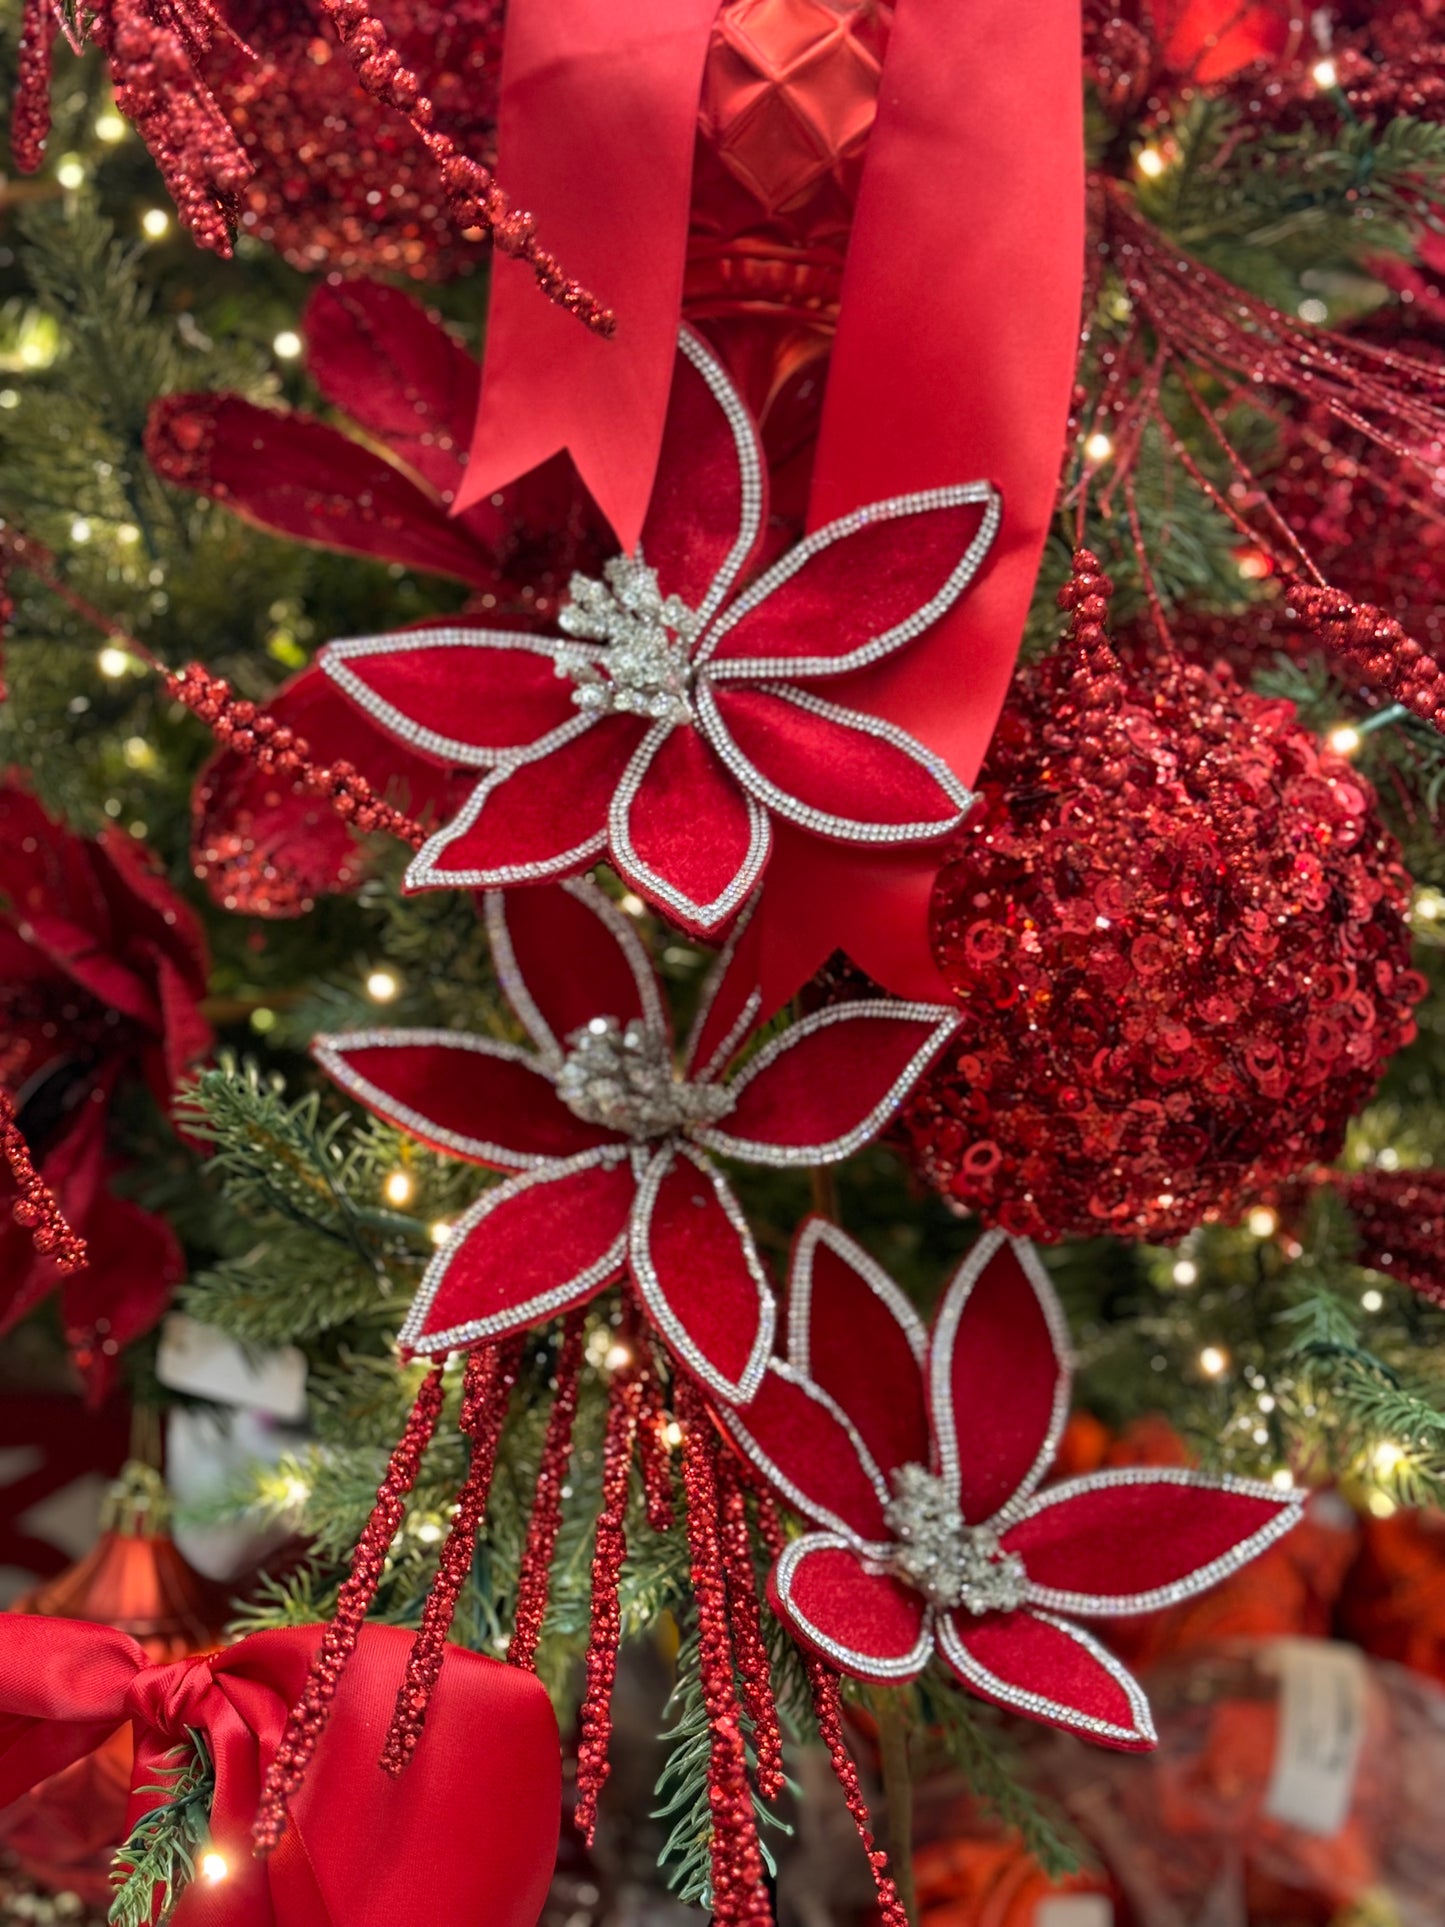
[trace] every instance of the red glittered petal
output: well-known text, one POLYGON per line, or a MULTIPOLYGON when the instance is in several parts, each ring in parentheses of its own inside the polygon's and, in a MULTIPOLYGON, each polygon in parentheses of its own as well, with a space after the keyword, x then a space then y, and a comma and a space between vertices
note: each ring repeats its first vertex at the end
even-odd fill
POLYGON ((957 1012, 942 1007, 878 999, 828 1007, 798 1021, 748 1061, 731 1085, 735 1107, 717 1126, 695 1134, 711 1149, 743 1161, 785 1166, 842 1159, 878 1135, 956 1026, 957 1012))
POLYGON ((834 1400, 858 1433, 874 1462, 886 1476, 897 1466, 930 1463, 930 1437, 923 1379, 928 1337, 919 1317, 892 1279, 841 1228, 820 1217, 809 1217, 799 1231, 792 1258, 787 1309, 788 1362, 834 1400))
POLYGON ((902 1681, 917 1676, 933 1650, 933 1632, 922 1596, 889 1575, 868 1571, 851 1548, 835 1535, 818 1532, 793 1541, 780 1556, 769 1579, 769 1599, 777 1613, 803 1643, 841 1671, 867 1680, 902 1681))
POLYGON ((450 1240, 433 1258, 399 1338, 402 1347, 433 1356, 524 1329, 584 1300, 623 1272, 627 1221, 637 1186, 628 1161, 605 1163, 595 1159, 523 1173, 483 1195, 459 1222, 450 1240))
POLYGON ((980 482, 904 496, 871 505, 813 532, 745 590, 723 615, 702 650, 716 679, 793 678, 845 673, 878 662, 924 633, 962 594, 979 569, 998 531, 1002 501, 989 484, 980 482))
POLYGON ((979 1240, 950 1282, 933 1324, 928 1386, 935 1445, 941 1469, 958 1494, 963 1519, 976 1525, 991 1519, 1005 1506, 1032 1491, 1051 1463, 1067 1414, 1069 1397, 1068 1336, 1062 1310, 1032 1246, 993 1231, 979 1240))
POLYGON ((975 1618, 960 1612, 938 1619, 938 1650, 964 1685, 981 1697, 1027 1717, 1074 1732, 1091 1741, 1120 1750, 1146 1751, 1158 1744, 1149 1708, 1141 1688, 1123 1666, 1086 1632, 1049 1615, 1023 1611, 975 1618))
POLYGON ((556 673, 555 646, 550 640, 511 632, 450 626, 338 641, 325 646, 318 659, 329 678, 378 726, 416 752, 462 767, 490 767, 513 755, 539 753, 579 721, 570 681, 556 673))
POLYGON ((896 725, 783 685, 714 685, 699 677, 696 694, 698 722, 732 773, 773 811, 815 834, 844 841, 883 844, 908 843, 941 837, 959 825, 974 797, 941 759, 896 725))
POLYGON ((841 1532, 855 1543, 883 1547, 892 1539, 883 1512, 889 1496, 886 1480, 844 1412, 828 1394, 802 1377, 790 1364, 771 1360, 746 1411, 724 1409, 720 1417, 738 1445, 787 1503, 819 1525, 841 1532))
POLYGON ((1061 1611, 1091 1615, 1128 1615, 1164 1609, 1220 1583, 1291 1529, 1302 1516, 1300 1498, 1259 1482, 1209 1477, 1181 1468, 1125 1468, 1088 1475, 1038 1494, 1002 1538, 1007 1550, 1023 1557, 1031 1601, 1061 1611))
POLYGON ((487 894, 484 911, 494 965, 509 1002, 536 1044, 553 1061, 559 1063, 569 1037, 595 1019, 610 1016, 622 1027, 636 1018, 661 1035, 667 1035, 668 1021, 652 962, 630 919, 607 894, 586 878, 561 883, 487 894))
POLYGON ((497 769, 479 784, 457 817, 425 845, 407 871, 408 889, 447 887, 500 888, 519 883, 539 883, 578 873, 604 851, 608 805, 644 726, 635 718, 609 715, 598 720, 582 717, 569 726, 546 755, 497 769))
POLYGON ((641 743, 614 797, 609 822, 610 850, 621 876, 638 892, 684 928, 704 937, 727 923, 747 901, 763 872, 772 842, 767 814, 727 773, 703 738, 692 727, 657 725, 641 743))
POLYGON ((503 1170, 523 1170, 617 1143, 615 1134, 579 1119, 559 1100, 551 1080, 524 1051, 492 1039, 443 1030, 379 1029, 317 1037, 311 1046, 318 1063, 337 1084, 373 1112, 436 1149, 503 1170))
POLYGON ((721 1400, 746 1405, 759 1387, 772 1344, 776 1312, 773 1293, 743 1216, 722 1178, 685 1144, 659 1152, 639 1186, 630 1257, 633 1273, 651 1318, 679 1359, 721 1400))
POLYGON ((713 614, 755 551, 766 522, 766 471, 751 418, 720 364, 698 336, 683 331, 653 489, 640 543, 641 558, 656 572, 663 594, 675 594, 706 619, 713 614))

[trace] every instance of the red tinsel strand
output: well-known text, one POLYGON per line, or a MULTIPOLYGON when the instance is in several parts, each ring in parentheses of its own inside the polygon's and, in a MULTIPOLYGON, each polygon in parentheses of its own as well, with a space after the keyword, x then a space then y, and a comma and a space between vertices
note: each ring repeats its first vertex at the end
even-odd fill
POLYGON ((772 1913, 766 1889, 736 1687, 718 1490, 716 1434, 704 1398, 692 1383, 680 1380, 677 1390, 678 1413, 685 1435, 683 1475, 692 1587, 697 1610, 699 1673, 711 1737, 709 1796, 712 1826, 710 1841, 713 1918, 718 1927, 741 1921, 771 1921, 772 1913))
POLYGON ((507 1656, 510 1663, 533 1671, 536 1651, 548 1604, 552 1562, 561 1521, 563 1490, 571 1456, 573 1432, 579 1393, 585 1310, 580 1307, 569 1313, 564 1323, 555 1370, 555 1392, 540 1458, 526 1544, 519 1574, 513 1633, 507 1656))
POLYGON ((746 1711, 751 1724, 758 1790, 766 1801, 778 1799, 785 1787, 782 1735, 768 1651, 764 1638, 744 1490, 732 1454, 719 1452, 716 1465, 720 1505, 721 1540, 730 1613, 731 1635, 746 1711))
POLYGON ((658 1533, 669 1531, 675 1522, 673 1479, 670 1448, 667 1435, 672 1421, 666 1402, 657 1357, 650 1358, 644 1381, 638 1439, 638 1456, 643 1485, 646 1516, 650 1527, 658 1533))
POLYGON ((287 1803, 298 1788, 328 1720, 336 1689, 383 1575, 386 1558, 405 1511, 405 1502, 414 1485, 443 1404, 443 1370, 437 1365, 423 1382, 401 1437, 392 1454, 372 1512, 354 1551, 350 1573, 341 1588, 335 1613, 324 1634, 302 1694, 288 1716, 282 1738, 268 1772, 252 1830, 257 1854, 264 1856, 276 1847, 284 1833, 287 1803))
POLYGON ((459 1596, 472 1567, 477 1536, 484 1518, 509 1401, 518 1376, 524 1340, 516 1338, 469 1353, 466 1361, 460 1424, 472 1441, 471 1461, 412 1648, 379 1761, 386 1772, 399 1777, 415 1752, 445 1656, 447 1640, 459 1596))
POLYGON ((25 0, 17 58, 16 82, 11 111, 10 150, 16 168, 23 173, 33 173, 41 166, 51 123, 50 96, 52 54, 57 31, 57 15, 52 0, 25 0))
POLYGON ((1373 604, 1356 602, 1338 590, 1293 582, 1286 592, 1286 602, 1294 617, 1332 652, 1345 658, 1361 678, 1439 729, 1445 730, 1445 679, 1439 665, 1406 632, 1400 622, 1373 604))
POLYGON ((335 812, 360 832, 384 831, 418 849, 426 838, 420 825, 385 802, 351 764, 341 759, 328 766, 312 763, 307 740, 251 702, 233 697, 229 683, 194 662, 164 675, 167 691, 205 722, 220 743, 250 758, 262 771, 272 771, 329 802, 335 812))
POLYGON ((35 1170, 26 1141, 16 1121, 12 1100, 8 1093, 0 1089, 0 1152, 16 1185, 18 1195, 10 1210, 13 1220, 27 1230, 35 1250, 54 1261, 63 1273, 70 1274, 84 1267, 88 1262, 86 1242, 69 1225, 52 1191, 35 1170))
POLYGON ((537 243, 534 216, 512 209, 488 168, 459 151, 452 138, 434 126, 434 108, 414 72, 404 66, 385 28, 366 0, 320 0, 321 8, 330 18, 364 89, 373 99, 402 113, 410 121, 438 167, 451 215, 459 229, 485 229, 499 251, 527 263, 544 295, 577 318, 592 332, 608 338, 615 332, 616 315, 577 281, 567 278, 557 260, 537 243))
POLYGON ((602 1493, 591 1573, 591 1617, 586 1662, 586 1684, 580 1709, 575 1826, 590 1846, 594 1838, 599 1798, 610 1772, 611 1702, 620 1636, 619 1577, 626 1550, 626 1518, 632 1458, 642 1395, 642 1378, 635 1367, 625 1367, 612 1378, 603 1448, 602 1493))

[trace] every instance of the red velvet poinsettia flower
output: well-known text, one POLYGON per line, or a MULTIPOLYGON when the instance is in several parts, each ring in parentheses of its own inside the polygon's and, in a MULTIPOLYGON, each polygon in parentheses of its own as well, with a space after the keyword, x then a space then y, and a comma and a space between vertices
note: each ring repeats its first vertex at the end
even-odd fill
POLYGON ((331 1076, 369 1109, 438 1149, 513 1174, 470 1207, 429 1267, 400 1339, 414 1353, 438 1354, 515 1332, 577 1304, 629 1270, 648 1314, 674 1353, 719 1396, 744 1404, 760 1384, 774 1332, 774 1295, 744 1216, 714 1156, 780 1167, 835 1163, 875 1137, 954 1028, 951 1011, 883 999, 830 1007, 804 1018, 756 1052, 727 1080, 724 1074, 754 1030, 759 1002, 726 951, 678 1062, 658 980, 632 922, 595 884, 581 879, 541 890, 488 895, 485 912, 500 980, 533 1048, 453 1031, 381 1029, 317 1038, 314 1053, 331 1076))
POLYGON ((423 847, 407 875, 412 888, 533 884, 585 870, 605 851, 630 887, 686 928, 703 935, 725 927, 754 889, 769 858, 774 815, 821 836, 862 845, 903 845, 948 834, 973 800, 944 761, 899 727, 839 699, 836 683, 903 650, 956 601, 980 568, 1000 524, 1001 499, 987 481, 934 488, 872 504, 816 531, 750 581, 767 526, 766 472, 753 422, 720 365, 697 337, 684 330, 653 496, 637 552, 608 561, 600 576, 574 575, 556 636, 453 625, 331 643, 319 658, 338 685, 407 747, 484 773, 461 812, 423 847))
POLYGON ((186 1071, 208 1050, 212 1033, 199 1008, 209 974, 205 939, 192 913, 133 840, 115 829, 92 841, 71 833, 13 780, 0 787, 0 1075, 36 1164, 69 1221, 90 1247, 88 1267, 63 1278, 53 1260, 32 1251, 27 1234, 6 1216, 0 1232, 0 1332, 9 1328, 59 1285, 65 1332, 93 1395, 105 1389, 121 1347, 155 1323, 184 1268, 180 1248, 166 1223, 109 1191, 115 1167, 104 1142, 111 1099, 124 1079, 140 1076, 164 1104, 186 1071))
POLYGON ((773 1359, 747 1412, 721 1414, 733 1438, 781 1495, 816 1527, 783 1550, 770 1577, 770 1599, 793 1633, 837 1667, 860 1678, 900 1682, 918 1674, 935 1650, 969 1690, 1008 1708, 1114 1747, 1142 1750, 1156 1741, 1140 1686, 1073 1618, 1142 1614, 1187 1598, 1235 1571, 1298 1522, 1300 1497, 1256 1482, 1163 1466, 1104 1470, 1042 1488, 1067 1415, 1070 1383, 1064 1316, 1032 1247, 996 1232, 983 1236, 949 1283, 930 1334, 890 1278, 836 1226, 810 1218, 796 1242, 789 1292, 786 1359, 773 1359))
MULTIPOLYGON (((413 298, 387 285, 360 279, 325 283, 311 296, 302 323, 309 372, 325 399, 351 422, 351 433, 296 410, 265 408, 232 393, 176 393, 158 399, 147 423, 146 448, 151 465, 167 482, 209 496, 254 525, 288 538, 452 578, 473 591, 467 608, 479 619, 501 616, 524 625, 553 620, 572 570, 599 564, 606 551, 604 529, 568 461, 560 457, 458 515, 451 508, 464 473, 479 384, 478 369, 459 342, 413 298)), ((225 748, 200 773, 193 800, 195 861, 214 897, 226 908, 274 918, 302 914, 319 894, 353 887, 362 871, 353 833, 326 806, 225 748)), ((458 799, 437 759, 407 751, 310 667, 277 692, 268 712, 304 736, 319 761, 348 760, 378 791, 415 816, 446 813, 458 799)))

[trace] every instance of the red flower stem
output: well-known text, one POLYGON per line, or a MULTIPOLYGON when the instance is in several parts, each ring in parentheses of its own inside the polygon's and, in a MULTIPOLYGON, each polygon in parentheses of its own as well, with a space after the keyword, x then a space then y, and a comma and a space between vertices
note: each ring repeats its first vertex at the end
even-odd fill
POLYGON ((409 1763, 419 1742, 432 1695, 445 1657, 447 1639, 460 1593, 471 1571, 477 1536, 484 1518, 509 1401, 520 1369, 524 1340, 520 1336, 470 1353, 466 1360, 460 1425, 472 1441, 471 1461, 407 1665, 382 1750, 381 1765, 389 1773, 398 1777, 409 1763))
POLYGON ((599 1798, 610 1772, 611 1703, 620 1637, 619 1577, 626 1550, 626 1520, 632 1458, 642 1397, 641 1375, 634 1361, 617 1372, 611 1381, 606 1429, 603 1443, 602 1494, 592 1566, 591 1620, 586 1658, 586 1684, 580 1711, 575 1824, 589 1846, 594 1838, 599 1798))
POLYGON ((577 1307, 564 1321, 555 1371, 555 1391, 539 1463, 534 1498, 518 1583, 513 1634, 507 1656, 509 1663, 532 1671, 549 1598, 551 1567, 561 1521, 563 1488, 571 1455, 573 1433, 579 1393, 585 1310, 577 1307))
POLYGON ((62 1273, 72 1274, 88 1263, 87 1245, 67 1221, 53 1192, 35 1170, 28 1147, 17 1122, 10 1094, 0 1089, 0 1152, 16 1185, 18 1195, 11 1207, 11 1218, 28 1231, 35 1251, 55 1261, 62 1273))
POLYGON ((59 575, 56 559, 48 549, 13 525, 0 522, 0 555, 14 565, 23 568, 90 626, 119 645, 155 671, 164 673, 164 667, 146 646, 134 638, 117 622, 77 593, 59 575))
POLYGON ((257 1855, 266 1856, 278 1845, 285 1827, 287 1803, 298 1788, 328 1720, 336 1690, 382 1576, 387 1554, 405 1513, 405 1500, 413 1488, 443 1405, 443 1372, 437 1365, 423 1383, 377 1494, 376 1502, 353 1555, 350 1573, 340 1590, 335 1615, 326 1628, 300 1698, 292 1708, 267 1776, 252 1829, 257 1855))
POLYGON ((720 1522, 732 1641, 743 1692, 743 1702, 751 1723, 758 1789, 764 1800, 777 1799, 785 1788, 781 1730, 767 1647, 764 1639, 744 1490, 733 1455, 724 1450, 717 1453, 716 1466, 720 1508, 720 1522))

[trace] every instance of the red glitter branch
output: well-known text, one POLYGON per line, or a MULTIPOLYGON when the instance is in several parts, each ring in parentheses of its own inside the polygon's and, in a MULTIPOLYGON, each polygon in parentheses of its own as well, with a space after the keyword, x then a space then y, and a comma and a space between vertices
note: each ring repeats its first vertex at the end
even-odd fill
POLYGON ((736 1459, 726 1450, 717 1456, 717 1476, 720 1504, 721 1537, 733 1645, 747 1713, 751 1723, 758 1789, 764 1800, 776 1800, 785 1788, 781 1730, 768 1650, 764 1639, 744 1490, 736 1459))
POLYGON ((575 1825, 590 1845, 595 1835, 598 1801, 610 1771, 611 1702, 620 1636, 619 1577, 626 1550, 626 1517, 632 1458, 642 1395, 641 1376, 635 1364, 623 1367, 611 1380, 602 1469, 602 1503, 598 1518, 592 1569, 591 1619, 586 1662, 586 1684, 580 1711, 575 1825))
POLYGON ((654 1353, 650 1358, 644 1382, 642 1408, 639 1421, 638 1450, 647 1520, 653 1531, 661 1533, 671 1529, 675 1519, 672 1466, 667 1433, 672 1421, 667 1408, 659 1361, 654 1353))
POLYGON ((71 1274, 88 1264, 86 1242, 71 1228, 54 1195, 34 1168, 26 1141, 17 1123, 10 1094, 0 1089, 0 1152, 16 1185, 18 1195, 11 1207, 12 1219, 27 1230, 36 1251, 54 1260, 63 1273, 71 1274))
POLYGON ((1436 727, 1445 731, 1445 681, 1440 666, 1407 634, 1400 622, 1372 604, 1356 602, 1338 590, 1295 582, 1287 590, 1286 601, 1291 614, 1332 652, 1345 658, 1361 678, 1436 727))
POLYGON ((563 1489, 571 1456, 573 1431, 579 1395, 585 1309, 579 1308, 569 1313, 564 1323, 555 1372, 555 1391, 539 1463, 528 1533, 519 1576, 513 1634, 507 1656, 510 1663, 533 1671, 536 1651, 548 1605, 552 1562, 561 1521, 563 1489))

